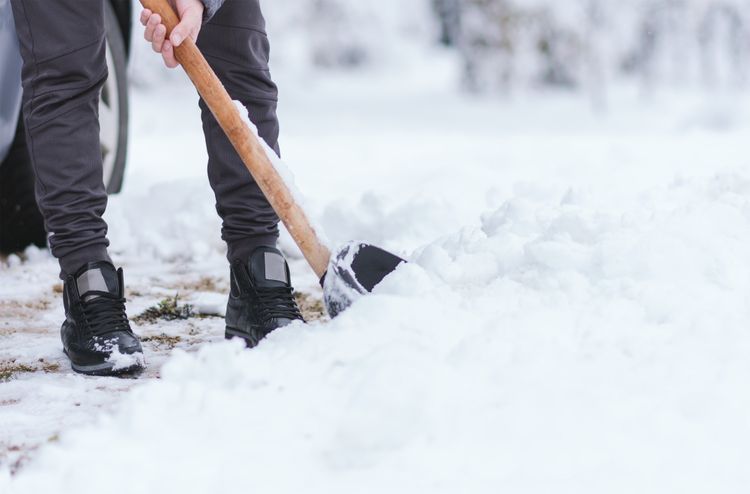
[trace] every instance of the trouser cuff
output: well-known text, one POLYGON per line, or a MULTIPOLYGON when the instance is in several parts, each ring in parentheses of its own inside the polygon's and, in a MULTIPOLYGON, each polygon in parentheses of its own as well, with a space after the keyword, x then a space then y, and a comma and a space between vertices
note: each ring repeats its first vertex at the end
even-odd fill
POLYGON ((92 245, 74 251, 59 258, 59 262, 61 270, 60 277, 63 281, 66 276, 75 274, 81 267, 90 262, 104 261, 112 263, 112 261, 105 246, 101 245, 92 245))
POLYGON ((227 242, 228 247, 227 258, 230 263, 236 260, 241 260, 243 263, 247 263, 250 256, 255 249, 259 247, 271 247, 275 248, 279 237, 277 234, 263 234, 243 238, 235 241, 227 242))

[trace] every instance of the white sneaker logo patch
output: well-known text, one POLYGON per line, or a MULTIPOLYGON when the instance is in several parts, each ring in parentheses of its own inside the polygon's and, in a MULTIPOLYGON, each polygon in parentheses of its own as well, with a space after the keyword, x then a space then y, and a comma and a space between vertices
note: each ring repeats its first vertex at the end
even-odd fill
POLYGON ((286 274, 285 260, 281 255, 271 252, 265 252, 264 254, 265 276, 266 280, 278 281, 284 283, 288 282, 286 274))
MULTIPOLYGON (((106 284, 103 274, 100 269, 93 269, 88 271, 87 271, 78 277, 77 282, 78 291, 81 296, 91 291, 110 292, 106 284)), ((97 297, 96 295, 85 297, 84 301, 87 301, 97 297)))

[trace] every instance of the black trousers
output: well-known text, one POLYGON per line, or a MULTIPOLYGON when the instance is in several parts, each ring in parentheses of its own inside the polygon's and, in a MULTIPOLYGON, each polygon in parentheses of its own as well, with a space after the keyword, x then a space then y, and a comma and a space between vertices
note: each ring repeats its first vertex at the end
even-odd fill
MULTIPOLYGON (((63 273, 72 273, 89 261, 108 260, 107 225, 103 219, 107 198, 102 178, 102 161, 99 138, 98 103, 101 88, 107 77, 103 0, 11 0, 23 63, 23 112, 29 150, 36 177, 37 202, 44 217, 53 256, 59 259, 63 273)), ((277 90, 268 70, 269 46, 259 0, 227 0, 212 19, 202 27, 198 45, 232 97, 245 105, 262 138, 278 152, 279 124, 276 116, 277 90)), ((217 210, 223 221, 222 238, 228 243, 228 257, 246 259, 254 248, 260 245, 274 245, 278 236, 278 218, 205 105, 200 101, 203 126, 209 158, 208 176, 216 197, 217 210)), ((133 42, 145 42, 136 34, 133 42)))

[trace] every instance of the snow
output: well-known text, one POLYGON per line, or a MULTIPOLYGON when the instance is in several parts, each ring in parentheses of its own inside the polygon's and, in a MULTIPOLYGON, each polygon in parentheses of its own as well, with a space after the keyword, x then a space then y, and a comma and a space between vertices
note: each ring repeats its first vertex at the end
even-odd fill
POLYGON ((136 366, 144 367, 146 364, 145 359, 142 353, 126 354, 121 353, 118 348, 114 348, 107 362, 115 365, 111 368, 115 371, 132 368, 136 366))
MULTIPOLYGON (((744 492, 748 484, 750 339, 746 334, 750 311, 750 169, 745 138, 750 127, 750 100, 746 95, 671 91, 643 100, 634 88, 617 87, 605 111, 572 94, 520 93, 507 100, 463 96, 456 92, 452 58, 438 53, 406 70, 308 75, 285 69, 276 73, 281 89, 282 152, 315 217, 335 244, 360 237, 411 259, 334 321, 292 325, 274 333, 251 352, 224 338, 221 318, 136 323, 149 367, 139 380, 83 377, 69 371, 56 333, 62 316, 55 262, 34 248, 0 267, 0 360, 35 367, 0 384, 0 492, 11 494, 113 492, 499 492, 744 492)), ((222 313, 228 272, 208 182, 198 112, 194 92, 181 77, 133 93, 132 145, 125 192, 111 199, 107 216, 115 261, 124 266, 130 316, 176 293, 199 312, 222 313)), ((317 281, 287 236, 281 239, 298 289, 319 298, 317 281)))

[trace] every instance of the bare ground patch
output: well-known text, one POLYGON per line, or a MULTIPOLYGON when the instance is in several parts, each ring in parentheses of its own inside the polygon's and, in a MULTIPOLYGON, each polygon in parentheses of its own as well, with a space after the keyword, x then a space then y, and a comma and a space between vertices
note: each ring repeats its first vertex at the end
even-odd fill
POLYGON ((39 372, 48 373, 56 372, 60 370, 60 365, 55 362, 50 362, 44 359, 40 359, 34 363, 19 363, 14 360, 8 360, 0 361, 0 382, 8 381, 17 377, 20 375, 39 372))
POLYGON ((183 292, 210 292, 223 293, 228 292, 228 284, 226 280, 218 277, 206 276, 202 276, 198 280, 188 281, 182 281, 174 283, 168 283, 163 286, 166 288, 183 292))
POLYGON ((295 298, 302 314, 305 320, 309 322, 324 320, 328 320, 329 318, 325 309, 322 298, 314 296, 305 292, 295 292, 295 298))
POLYGON ((181 336, 172 336, 162 333, 158 335, 143 336, 140 338, 142 342, 150 343, 156 347, 161 349, 162 348, 171 350, 184 340, 181 336))
POLYGON ((9 317, 27 319, 37 316, 40 311, 46 311, 50 309, 52 305, 51 299, 42 298, 41 299, 25 300, 12 300, 0 301, 0 312, 5 317, 9 317))

